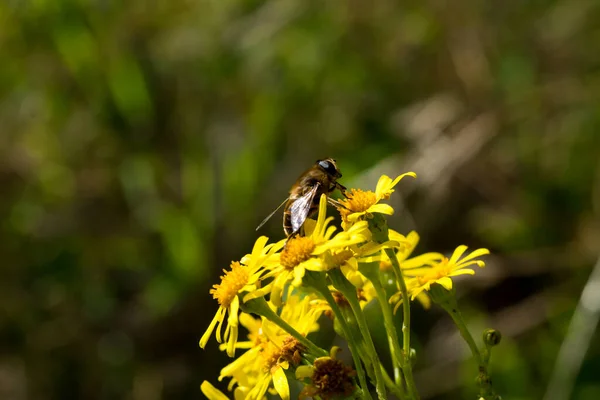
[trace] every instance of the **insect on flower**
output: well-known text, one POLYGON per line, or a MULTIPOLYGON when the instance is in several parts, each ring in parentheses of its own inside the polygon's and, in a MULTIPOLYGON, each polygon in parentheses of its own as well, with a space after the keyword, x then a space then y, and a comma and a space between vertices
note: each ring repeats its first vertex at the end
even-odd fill
MULTIPOLYGON (((335 160, 331 158, 327 158, 322 160, 318 160, 314 165, 303 173, 299 177, 291 188, 288 198, 281 203, 276 209, 259 224, 257 230, 265 224, 281 207, 285 205, 283 216, 283 228, 286 235, 290 237, 300 233, 302 227, 307 218, 317 210, 319 205, 319 200, 322 194, 328 195, 336 189, 339 189, 343 194, 347 189, 336 181, 343 176, 342 175, 336 164, 335 160)), ((328 197, 328 202, 333 205, 339 206, 338 202, 328 197)))

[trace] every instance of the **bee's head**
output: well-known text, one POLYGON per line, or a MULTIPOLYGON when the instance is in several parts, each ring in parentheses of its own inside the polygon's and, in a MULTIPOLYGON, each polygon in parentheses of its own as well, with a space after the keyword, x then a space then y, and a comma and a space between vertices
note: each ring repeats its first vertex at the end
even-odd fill
POLYGON ((341 173, 337 167, 335 160, 331 158, 326 158, 328 159, 318 160, 316 164, 320 168, 333 178, 337 179, 342 177, 341 173))

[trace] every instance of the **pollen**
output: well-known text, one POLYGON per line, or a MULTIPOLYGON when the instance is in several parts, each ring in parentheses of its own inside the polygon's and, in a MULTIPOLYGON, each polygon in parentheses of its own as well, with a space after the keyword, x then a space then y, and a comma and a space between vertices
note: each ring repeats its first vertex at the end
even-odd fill
POLYGON ((293 365, 299 365, 302 360, 302 354, 306 352, 306 347, 300 343, 297 339, 291 336, 287 336, 283 341, 281 349, 281 358, 289 362, 293 365))
POLYGON ((213 285, 213 289, 210 290, 210 294, 212 294, 214 299, 216 299, 221 307, 227 308, 243 287, 248 283, 249 277, 249 272, 247 267, 237 262, 231 262, 231 270, 222 270, 226 274, 221 277, 221 283, 213 285))
POLYGON ((312 383, 314 394, 320 396, 324 399, 329 399, 341 396, 349 396, 354 390, 354 386, 351 379, 357 374, 351 367, 345 365, 339 360, 328 357, 316 359, 314 364, 315 370, 312 379, 312 383))
POLYGON ((346 194, 347 198, 339 201, 341 205, 338 209, 343 219, 346 220, 348 215, 359 212, 363 212, 373 205, 377 203, 377 199, 375 193, 371 191, 364 191, 360 189, 350 189, 346 194))
POLYGON ((290 270, 292 269, 301 263, 309 259, 316 246, 313 240, 309 237, 298 236, 291 239, 287 242, 284 249, 281 253, 280 258, 281 265, 290 270))
POLYGON ((262 346, 261 353, 260 351, 260 356, 263 362, 263 370, 267 372, 271 371, 275 367, 276 367, 281 357, 281 353, 280 349, 271 342, 265 342, 262 346))

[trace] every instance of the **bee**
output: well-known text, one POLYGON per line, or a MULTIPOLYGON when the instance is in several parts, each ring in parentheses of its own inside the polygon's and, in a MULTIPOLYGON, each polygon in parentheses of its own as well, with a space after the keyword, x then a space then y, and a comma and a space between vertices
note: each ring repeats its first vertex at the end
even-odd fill
MULTIPOLYGON (((289 238, 301 232, 304 221, 318 209, 320 198, 322 194, 328 195, 336 189, 338 189, 344 194, 347 189, 336 181, 343 176, 342 175, 336 164, 335 160, 331 158, 327 158, 318 161, 310 168, 300 175, 290 190, 288 198, 281 203, 275 210, 260 223, 256 230, 262 227, 281 207, 285 205, 283 215, 283 228, 285 233, 289 238)), ((328 197, 328 203, 338 206, 338 202, 328 197)))

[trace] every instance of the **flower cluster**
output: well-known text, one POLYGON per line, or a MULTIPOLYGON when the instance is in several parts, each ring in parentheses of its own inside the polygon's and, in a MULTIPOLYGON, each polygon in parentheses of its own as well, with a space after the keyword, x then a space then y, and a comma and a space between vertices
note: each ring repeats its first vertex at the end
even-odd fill
MULTIPOLYGON (((277 394, 283 399, 290 399, 289 379, 301 381, 305 385, 301 395, 325 398, 371 398, 366 377, 373 382, 379 399, 386 399, 388 391, 400 398, 418 399, 412 376, 410 359, 406 355, 411 353, 409 328, 398 335, 391 320, 394 311, 403 305, 405 325, 410 325, 409 303, 416 299, 428 307, 431 301, 427 293, 438 287, 451 293, 454 276, 475 273, 471 266, 484 267, 481 256, 489 253, 487 249, 478 249, 468 254, 466 246, 459 246, 449 258, 438 252, 412 256, 420 238, 415 231, 404 235, 388 228, 384 216, 394 214, 393 208, 381 201, 387 200, 403 177, 416 175, 411 172, 392 179, 384 175, 379 180, 375 192, 351 188, 336 205, 342 220, 341 229, 332 224, 334 217, 327 217, 327 197, 321 197, 316 221, 309 219, 304 223, 304 235, 298 235, 269 244, 265 236, 257 240, 251 253, 233 263, 210 292, 220 305, 214 318, 200 340, 200 346, 204 348, 213 334, 230 357, 234 357, 237 349, 245 352, 220 372, 219 381, 227 378, 235 399, 264 399, 268 393, 277 394), (363 312, 365 305, 374 301, 381 307, 390 341, 390 351, 394 365, 394 377, 390 377, 378 359, 363 312), (319 330, 322 314, 334 319, 337 332, 346 339, 354 365, 346 365, 335 357, 338 348, 329 351, 314 344, 308 335, 319 330), (239 340, 238 332, 240 323, 248 332, 246 340, 239 340), (383 286, 384 281, 393 280, 393 286, 383 286)), ((228 398, 206 380, 200 388, 210 400, 228 398)))

